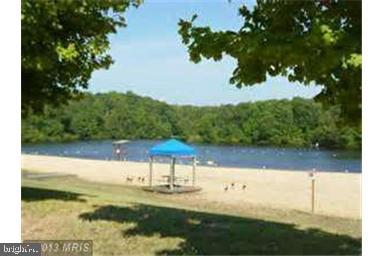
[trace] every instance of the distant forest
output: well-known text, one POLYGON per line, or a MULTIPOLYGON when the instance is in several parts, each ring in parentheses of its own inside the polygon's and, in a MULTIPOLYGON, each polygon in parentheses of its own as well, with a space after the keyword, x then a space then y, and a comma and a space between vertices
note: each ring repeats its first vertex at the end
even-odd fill
POLYGON ((39 114, 31 114, 22 119, 22 143, 51 142, 96 139, 163 139, 173 137, 177 137, 188 142, 216 144, 270 145, 277 146, 310 147, 317 144, 322 148, 357 149, 361 148, 361 127, 352 127, 342 122, 339 107, 335 106, 326 108, 310 99, 295 98, 291 100, 272 100, 232 105, 210 106, 199 107, 186 105, 182 106, 172 105, 146 97, 141 97, 130 92, 124 93, 109 92, 111 93, 86 94, 80 99, 59 107, 45 107, 44 112, 39 114))

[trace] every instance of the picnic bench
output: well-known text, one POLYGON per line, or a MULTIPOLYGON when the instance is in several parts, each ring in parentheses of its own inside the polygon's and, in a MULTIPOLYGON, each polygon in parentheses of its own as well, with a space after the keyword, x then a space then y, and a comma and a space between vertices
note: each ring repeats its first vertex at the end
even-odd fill
MULTIPOLYGON (((187 184, 189 182, 189 178, 185 177, 175 176, 174 179, 174 184, 176 185, 182 183, 187 184)), ((162 175, 160 180, 158 181, 169 184, 170 182, 171 176, 169 175, 162 175)))

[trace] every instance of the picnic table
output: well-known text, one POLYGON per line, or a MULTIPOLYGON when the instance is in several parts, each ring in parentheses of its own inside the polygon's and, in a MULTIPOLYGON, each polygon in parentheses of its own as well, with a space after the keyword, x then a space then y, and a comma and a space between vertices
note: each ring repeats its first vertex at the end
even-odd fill
MULTIPOLYGON (((189 180, 189 179, 185 177, 175 176, 174 179, 174 184, 176 184, 178 182, 184 182, 185 185, 189 180)), ((170 180, 171 176, 169 175, 162 175, 161 178, 162 176, 162 181, 169 183, 170 183, 170 180)))

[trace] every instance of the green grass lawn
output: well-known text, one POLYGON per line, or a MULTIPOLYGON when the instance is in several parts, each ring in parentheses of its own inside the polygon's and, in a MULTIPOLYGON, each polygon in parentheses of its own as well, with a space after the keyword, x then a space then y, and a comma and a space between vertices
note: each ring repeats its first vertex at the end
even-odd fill
POLYGON ((290 254, 323 255, 334 254, 361 254, 361 220, 356 220, 314 215, 296 211, 286 211, 247 206, 235 207, 196 200, 194 196, 182 195, 172 196, 149 193, 135 187, 103 184, 85 181, 72 177, 38 179, 28 179, 23 174, 22 185, 22 240, 49 239, 76 239, 93 240, 94 255, 165 254, 275 254, 279 255, 290 254))

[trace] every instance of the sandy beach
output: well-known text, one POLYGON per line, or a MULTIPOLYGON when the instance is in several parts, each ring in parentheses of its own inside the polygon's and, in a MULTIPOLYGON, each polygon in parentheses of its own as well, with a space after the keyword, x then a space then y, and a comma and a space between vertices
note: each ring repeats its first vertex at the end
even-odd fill
MULTIPOLYGON (((311 205, 311 181, 307 172, 276 170, 269 170, 237 168, 197 166, 196 183, 202 188, 201 192, 184 196, 215 203, 224 203, 232 206, 247 204, 254 206, 259 206, 283 209, 291 209, 309 212, 311 205), (235 183, 234 189, 223 190, 233 182, 235 183), (246 190, 242 189, 242 185, 246 185, 246 190)), ((147 185, 148 181, 149 169, 148 163, 93 160, 35 155, 22 155, 22 169, 31 171, 44 172, 52 172, 74 174, 83 179, 91 181, 116 184, 126 184, 141 186, 147 185), (146 181, 144 185, 136 179, 140 177, 145 177, 146 181), (127 175, 135 178, 130 184, 126 180, 127 175)), ((316 183, 316 213, 326 215, 360 219, 361 215, 361 174, 353 173, 342 173, 322 172, 317 174, 316 183)), ((154 184, 159 183, 162 175, 169 175, 169 164, 154 163, 154 184)), ((192 167, 185 165, 176 165, 176 176, 192 178, 192 167)))

